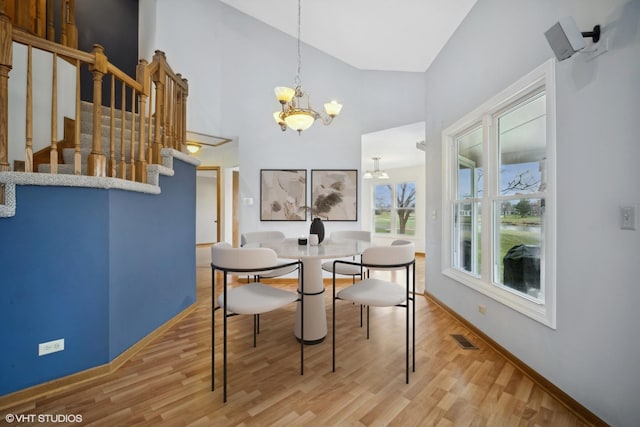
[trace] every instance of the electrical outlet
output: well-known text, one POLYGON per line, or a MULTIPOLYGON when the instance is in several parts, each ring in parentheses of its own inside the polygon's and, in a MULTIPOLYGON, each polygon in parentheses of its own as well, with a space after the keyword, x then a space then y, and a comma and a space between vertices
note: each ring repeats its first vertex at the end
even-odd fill
POLYGON ((38 355, 41 356, 52 353, 64 350, 64 339, 60 339, 38 344, 38 355))
POLYGON ((486 306, 481 304, 479 304, 478 307, 479 314, 480 313, 484 315, 486 314, 486 306))
POLYGON ((636 212, 635 206, 625 206, 621 208, 621 224, 620 228, 624 230, 636 230, 636 212))

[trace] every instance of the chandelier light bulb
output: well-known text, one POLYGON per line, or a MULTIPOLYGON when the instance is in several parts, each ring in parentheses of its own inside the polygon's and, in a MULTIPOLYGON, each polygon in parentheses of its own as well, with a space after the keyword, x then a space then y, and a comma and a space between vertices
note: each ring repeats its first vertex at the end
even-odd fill
POLYGON ((315 116, 311 113, 307 111, 303 110, 296 110, 284 118, 286 125, 290 128, 297 131, 298 133, 309 128, 315 120, 315 116))
POLYGON ((332 102, 326 103, 324 105, 325 111, 330 117, 334 117, 338 115, 340 112, 342 108, 342 104, 340 104, 335 100, 330 101, 332 102))
POLYGON ((275 87, 274 90, 277 99, 282 105, 289 103, 293 98, 295 94, 295 90, 291 88, 287 87, 275 87))

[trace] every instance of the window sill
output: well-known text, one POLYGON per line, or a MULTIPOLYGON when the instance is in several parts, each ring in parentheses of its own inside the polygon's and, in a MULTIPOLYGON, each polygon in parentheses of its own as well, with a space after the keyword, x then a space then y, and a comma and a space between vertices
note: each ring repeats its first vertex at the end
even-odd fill
POLYGON ((547 306, 549 305, 529 297, 522 296, 515 292, 489 283, 456 269, 450 268, 445 268, 442 272, 444 275, 514 310, 552 329, 556 330, 555 318, 551 314, 556 311, 547 306))

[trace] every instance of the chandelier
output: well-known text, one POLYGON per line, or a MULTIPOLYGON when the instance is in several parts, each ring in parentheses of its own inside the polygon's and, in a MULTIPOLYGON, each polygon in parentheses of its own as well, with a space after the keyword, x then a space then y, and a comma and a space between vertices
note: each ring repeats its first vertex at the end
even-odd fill
POLYGON ((373 157, 372 159, 374 162, 374 170, 367 170, 363 175, 363 179, 389 179, 388 175, 384 170, 380 170, 379 165, 379 163, 380 157, 373 157))
POLYGON ((287 128, 295 129, 299 134, 304 130, 308 129, 318 118, 324 125, 329 125, 332 121, 334 117, 340 113, 342 105, 334 100, 324 105, 326 117, 312 109, 309 97, 302 89, 300 77, 301 68, 300 37, 300 31, 301 13, 300 0, 298 0, 297 54, 298 56, 298 65, 294 88, 286 87, 276 87, 274 91, 277 99, 283 110, 274 112, 273 116, 276 122, 284 132, 287 128), (306 109, 303 105, 303 98, 306 98, 306 109))

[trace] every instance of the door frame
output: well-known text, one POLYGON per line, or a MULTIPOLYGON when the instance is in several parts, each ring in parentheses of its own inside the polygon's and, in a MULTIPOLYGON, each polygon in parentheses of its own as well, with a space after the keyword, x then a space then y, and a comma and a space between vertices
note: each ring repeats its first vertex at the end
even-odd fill
POLYGON ((195 169, 198 171, 216 171, 216 241, 215 243, 220 241, 221 220, 220 216, 221 208, 220 210, 221 190, 221 170, 220 166, 199 166, 195 169))

